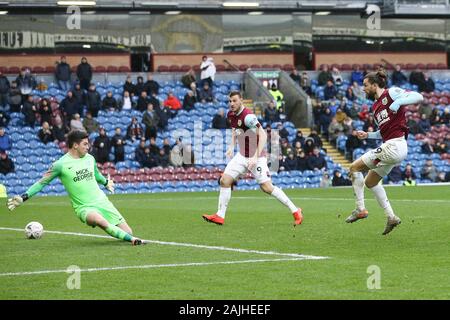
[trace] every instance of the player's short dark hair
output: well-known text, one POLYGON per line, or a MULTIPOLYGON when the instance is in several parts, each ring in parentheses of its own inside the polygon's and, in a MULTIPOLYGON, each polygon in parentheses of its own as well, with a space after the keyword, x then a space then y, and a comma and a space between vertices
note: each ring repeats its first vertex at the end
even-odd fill
POLYGON ((229 96, 230 98, 236 95, 238 95, 241 99, 242 97, 242 96, 240 92, 238 91, 231 91, 229 94, 229 96))
POLYGON ((379 70, 378 71, 369 73, 363 78, 368 80, 371 84, 376 84, 381 88, 385 88, 387 84, 387 76, 384 70, 379 70))
POLYGON ((73 130, 69 132, 68 137, 68 147, 71 148, 73 147, 74 143, 75 143, 79 144, 82 140, 88 138, 89 136, 87 132, 86 131, 78 130, 73 130))

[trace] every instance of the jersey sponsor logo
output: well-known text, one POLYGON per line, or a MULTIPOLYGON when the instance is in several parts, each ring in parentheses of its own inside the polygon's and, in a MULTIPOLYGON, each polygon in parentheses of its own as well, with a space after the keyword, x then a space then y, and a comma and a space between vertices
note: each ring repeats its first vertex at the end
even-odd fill
POLYGON ((94 175, 93 172, 90 172, 89 169, 81 169, 83 170, 76 171, 76 177, 73 178, 74 183, 75 182, 79 182, 83 180, 92 180, 94 175))
POLYGON ((385 108, 384 110, 383 110, 376 114, 376 121, 378 126, 380 126, 385 123, 389 121, 390 119, 388 112, 385 108))

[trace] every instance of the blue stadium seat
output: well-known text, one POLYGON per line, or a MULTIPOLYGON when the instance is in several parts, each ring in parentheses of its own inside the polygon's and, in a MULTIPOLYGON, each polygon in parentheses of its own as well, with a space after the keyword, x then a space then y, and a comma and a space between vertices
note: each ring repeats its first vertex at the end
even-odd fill
POLYGON ((117 162, 115 165, 116 170, 119 170, 127 168, 126 164, 123 160, 122 162, 117 162))
POLYGON ((315 171, 309 170, 305 170, 303 173, 303 177, 311 177, 315 175, 314 172, 315 171))
POLYGON ((12 132, 10 135, 10 137, 13 142, 15 141, 24 140, 24 135, 22 133, 16 132, 12 132))
POLYGON ((21 140, 17 141, 17 142, 15 147, 19 149, 23 149, 22 150, 30 148, 30 143, 24 141, 24 140, 21 140))
POLYGON ((19 185, 17 185, 10 188, 10 193, 13 194, 18 195, 22 194, 26 191, 26 187, 19 185))
POLYGON ((49 151, 49 155, 52 156, 57 156, 61 155, 61 150, 59 149, 50 149, 49 151))
POLYGON ((36 165, 36 164, 40 162, 40 156, 39 159, 36 155, 32 154, 34 155, 28 155, 28 161, 31 163, 36 165))
POLYGON ((103 126, 107 132, 111 131, 112 129, 114 132, 114 127, 112 123, 110 122, 105 122, 103 125, 103 126))

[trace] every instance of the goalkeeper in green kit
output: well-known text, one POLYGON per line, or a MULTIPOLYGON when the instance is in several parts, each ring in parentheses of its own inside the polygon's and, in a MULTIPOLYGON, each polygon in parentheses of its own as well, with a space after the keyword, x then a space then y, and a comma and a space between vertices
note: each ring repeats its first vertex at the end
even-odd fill
POLYGON ((8 209, 13 210, 19 206, 39 192, 55 178, 59 177, 67 192, 71 199, 72 205, 79 219, 88 225, 94 227, 98 226, 113 237, 127 241, 134 245, 138 245, 145 244, 145 241, 132 236, 132 231, 122 216, 119 212, 108 199, 104 192, 99 188, 98 184, 103 184, 112 194, 114 191, 114 182, 110 178, 106 179, 98 170, 94 157, 88 153, 89 147, 88 134, 84 131, 71 131, 68 135, 68 143, 69 151, 63 156, 55 162, 39 181, 32 185, 23 195, 10 198, 7 203, 8 209))

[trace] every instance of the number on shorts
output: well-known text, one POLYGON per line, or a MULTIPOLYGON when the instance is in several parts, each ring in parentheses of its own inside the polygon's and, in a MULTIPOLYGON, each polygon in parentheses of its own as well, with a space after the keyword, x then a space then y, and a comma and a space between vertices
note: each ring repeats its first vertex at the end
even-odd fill
POLYGON ((255 169, 260 173, 262 173, 262 167, 259 166, 255 169))

